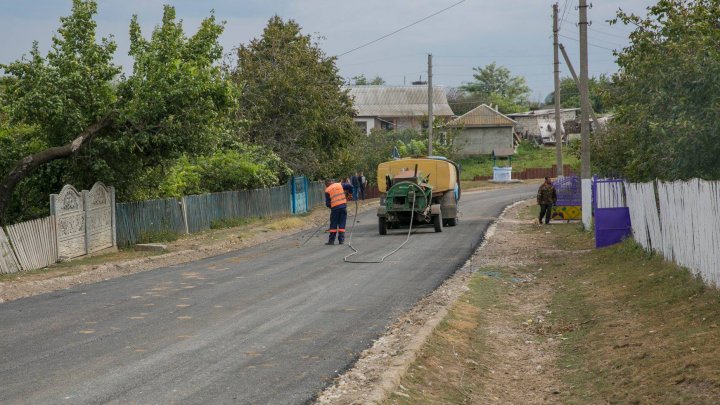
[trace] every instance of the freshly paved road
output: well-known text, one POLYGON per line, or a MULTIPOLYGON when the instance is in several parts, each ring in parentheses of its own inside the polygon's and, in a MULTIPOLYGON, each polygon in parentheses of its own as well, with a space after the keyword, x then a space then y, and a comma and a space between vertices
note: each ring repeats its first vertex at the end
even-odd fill
MULTIPOLYGON (((308 403, 332 378, 345 369, 396 318, 442 282, 466 261, 483 237, 486 228, 507 204, 533 196, 535 185, 510 189, 464 194, 462 203, 463 218, 459 226, 435 234, 431 228, 419 228, 407 245, 383 264, 344 264, 342 258, 350 252, 346 246, 324 246, 325 238, 316 237, 299 249, 298 235, 212 258, 0 304, 0 403, 292 403, 308 403)), ((406 239, 403 230, 395 230, 383 237, 377 235, 375 214, 371 211, 359 216, 353 244, 364 253, 354 258, 376 259, 406 239)))

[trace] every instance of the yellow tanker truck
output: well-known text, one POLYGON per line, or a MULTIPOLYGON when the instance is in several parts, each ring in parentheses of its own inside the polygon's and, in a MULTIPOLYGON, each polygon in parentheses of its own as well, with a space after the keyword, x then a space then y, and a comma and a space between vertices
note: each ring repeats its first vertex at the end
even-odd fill
POLYGON ((419 225, 432 224, 437 232, 442 232, 444 226, 455 226, 458 221, 458 203, 461 195, 460 182, 460 167, 455 163, 443 157, 417 157, 395 160, 382 163, 378 166, 377 175, 378 186, 381 193, 380 204, 377 212, 379 233, 385 235, 388 229, 397 228, 401 225, 419 225))

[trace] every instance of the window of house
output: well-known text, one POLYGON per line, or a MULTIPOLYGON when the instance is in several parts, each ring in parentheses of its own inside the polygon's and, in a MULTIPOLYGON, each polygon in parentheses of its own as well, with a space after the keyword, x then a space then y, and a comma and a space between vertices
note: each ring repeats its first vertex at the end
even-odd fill
POLYGON ((355 123, 358 127, 363 133, 367 134, 367 126, 368 126, 366 121, 356 121, 355 123))

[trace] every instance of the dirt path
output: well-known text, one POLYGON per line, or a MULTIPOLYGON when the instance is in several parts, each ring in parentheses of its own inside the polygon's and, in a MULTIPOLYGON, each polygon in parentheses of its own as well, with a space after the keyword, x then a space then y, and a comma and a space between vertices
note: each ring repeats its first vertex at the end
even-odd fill
MULTIPOLYGON (((502 296, 502 305, 492 304, 482 315, 482 328, 486 334, 486 345, 493 361, 488 367, 483 390, 478 399, 482 403, 538 404, 556 401, 565 388, 560 382, 557 369, 558 345, 561 340, 552 336, 551 328, 545 320, 551 312, 549 308, 553 293, 553 285, 538 280, 536 276, 543 268, 536 264, 543 261, 536 252, 544 250, 542 240, 535 235, 518 232, 518 225, 534 224, 535 220, 520 220, 517 215, 530 204, 526 203, 515 207, 507 214, 507 218, 499 223, 496 234, 488 243, 478 264, 480 268, 502 268, 512 271, 512 278, 501 282, 509 288, 502 296)), ((483 277, 497 277, 492 271, 483 271, 483 277)))

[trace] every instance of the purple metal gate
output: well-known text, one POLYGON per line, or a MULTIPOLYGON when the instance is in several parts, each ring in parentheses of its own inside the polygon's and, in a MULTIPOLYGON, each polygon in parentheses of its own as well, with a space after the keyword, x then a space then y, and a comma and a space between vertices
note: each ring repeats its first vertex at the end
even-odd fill
POLYGON ((592 204, 594 216, 595 232, 595 240, 596 248, 608 246, 618 243, 627 237, 631 235, 632 231, 629 210, 626 204, 624 189, 624 181, 617 179, 599 179, 595 177, 592 183, 592 204))
POLYGON ((581 220, 582 195, 581 190, 581 179, 577 176, 568 176, 556 179, 553 185, 555 187, 557 195, 557 202, 553 207, 552 220, 581 220))

